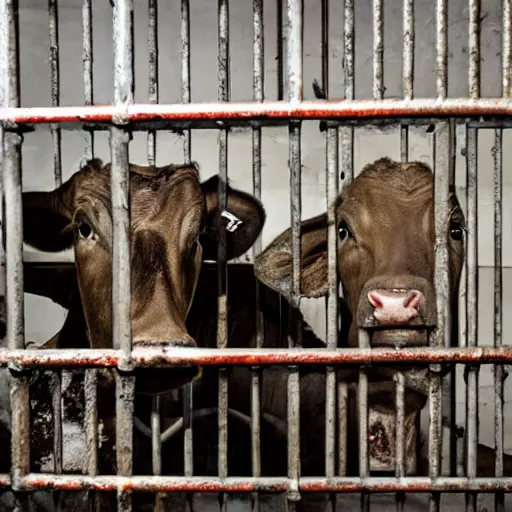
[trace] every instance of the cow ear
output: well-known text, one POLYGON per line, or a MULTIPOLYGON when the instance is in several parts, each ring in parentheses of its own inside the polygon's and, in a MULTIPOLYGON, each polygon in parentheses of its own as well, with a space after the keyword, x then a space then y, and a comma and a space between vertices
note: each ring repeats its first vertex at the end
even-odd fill
MULTIPOLYGON (((327 295, 328 288, 327 277, 327 215, 325 214, 304 221, 301 225, 301 295, 313 298, 327 295)), ((263 252, 258 255, 255 261, 255 276, 267 286, 289 299, 291 298, 293 281, 292 274, 292 242, 291 227, 275 239, 263 252)))
POLYGON ((201 184, 202 189, 205 197, 206 211, 205 229, 200 241, 203 249, 203 260, 217 260, 217 250, 220 229, 226 229, 226 250, 227 260, 241 256, 254 244, 261 232, 265 221, 265 212, 261 203, 254 196, 232 188, 227 183, 226 188, 227 197, 226 208, 221 214, 219 225, 219 211, 218 188, 220 177, 216 175, 201 184))

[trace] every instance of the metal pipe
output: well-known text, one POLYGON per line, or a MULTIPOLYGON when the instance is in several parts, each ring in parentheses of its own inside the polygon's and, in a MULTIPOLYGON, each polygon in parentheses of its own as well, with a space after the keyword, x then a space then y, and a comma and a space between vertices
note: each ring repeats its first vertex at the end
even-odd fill
MULTIPOLYGON (((60 83, 59 60, 59 46, 58 23, 58 13, 57 0, 48 0, 49 24, 49 60, 51 87, 51 103, 52 107, 58 107, 60 103, 60 83)), ((61 147, 61 128, 57 125, 52 125, 50 128, 52 136, 54 153, 54 172, 55 186, 59 187, 62 182, 61 147)))
MULTIPOLYGON (((229 13, 229 0, 218 0, 218 101, 224 103, 230 101, 230 94, 229 13)), ((228 311, 226 253, 226 231, 221 228, 219 236, 217 267, 218 295, 217 332, 217 349, 226 349, 228 342, 228 311)), ((218 474, 220 478, 226 478, 228 474, 228 377, 226 369, 220 367, 218 386, 218 474)), ((219 213, 225 209, 227 204, 228 156, 228 129, 221 129, 218 134, 219 152, 219 183, 218 187, 219 203, 219 213)), ((218 499, 223 512, 227 511, 227 498, 226 494, 221 494, 218 499)))
POLYGON ((480 0, 469 0, 469 96, 472 100, 480 97, 480 0))
MULTIPOLYGON (((185 104, 190 103, 191 99, 190 68, 190 9, 189 0, 181 0, 181 72, 182 94, 182 102, 185 104)), ((191 162, 191 133, 190 129, 185 129, 183 134, 184 162, 191 162)))
MULTIPOLYGON (((85 94, 85 106, 93 106, 93 55, 92 0, 83 0, 82 15, 83 45, 83 53, 82 53, 85 94)), ((94 155, 94 133, 91 131, 84 131, 85 143, 85 149, 84 160, 92 159, 94 155)))
POLYGON ((321 5, 321 51, 322 73, 322 89, 325 98, 329 98, 329 0, 322 0, 321 5))
MULTIPOLYGON (((396 384, 396 439, 396 463, 395 474, 397 478, 402 478, 406 476, 405 459, 405 375, 401 372, 397 372, 395 376, 396 384)), ((397 511, 400 512, 404 510, 405 495, 400 493, 396 495, 397 511)))
MULTIPOLYGON (((264 40, 263 17, 263 0, 253 0, 253 100, 259 102, 264 101, 264 40)), ((261 477, 261 398, 260 393, 261 371, 260 367, 253 367, 252 374, 251 401, 251 441, 252 473, 253 477, 261 477)), ((253 194, 256 199, 261 200, 262 182, 261 170, 262 166, 261 139, 261 127, 255 124, 252 128, 252 160, 253 182, 253 194)), ((260 304, 260 286, 257 281, 255 288, 256 344, 257 349, 264 347, 264 319, 260 304)), ((260 512, 260 497, 258 492, 252 495, 252 512, 260 512)), ((262 249, 261 234, 253 246, 253 258, 255 259, 262 249)))
POLYGON ((477 100, 463 99, 447 99, 440 101, 433 99, 416 99, 409 101, 397 99, 340 101, 322 100, 283 102, 256 102, 203 103, 158 105, 142 104, 90 106, 49 108, 44 107, 0 108, 0 123, 35 124, 58 122, 110 122, 118 120, 125 122, 171 121, 202 121, 207 122, 218 121, 241 120, 246 121, 272 119, 292 120, 349 118, 356 119, 366 119, 412 117, 451 117, 508 116, 512 115, 512 100, 508 98, 481 98, 477 100))
MULTIPOLYGON (((85 372, 84 393, 85 403, 84 426, 87 450, 86 461, 84 469, 84 473, 90 476, 94 476, 98 475, 98 448, 99 444, 98 433, 97 393, 97 369, 87 369, 85 372)), ((99 509, 97 501, 97 494, 89 490, 88 500, 90 504, 89 510, 94 511, 99 509)))
POLYGON ((447 95, 447 58, 448 54, 447 49, 447 0, 436 0, 436 80, 437 96, 438 100, 444 100, 447 95))
MULTIPOLYGON (((113 126, 111 130, 111 180, 113 235, 113 346, 121 349, 128 361, 132 347, 131 319, 130 231, 129 190, 129 133, 123 129, 113 126)), ((114 99, 117 106, 132 104, 134 83, 133 68, 133 0, 117 0, 114 5, 113 14, 114 66, 114 99)), ((131 476, 133 469, 133 404, 135 376, 116 374, 116 442, 117 474, 123 476, 131 476)), ((131 511, 131 492, 126 490, 118 490, 118 512, 131 511)))
MULTIPOLYGON (((24 322, 23 237, 22 193, 21 172, 21 150, 22 138, 20 134, 4 127, 2 153, 2 180, 5 205, 4 210, 6 256, 6 319, 8 350, 23 349, 25 345, 24 322)), ((21 490, 20 480, 30 471, 30 446, 29 395, 28 378, 27 374, 12 371, 13 379, 10 390, 11 410, 11 460, 12 490, 17 491, 21 490)), ((16 0, 8 0, 0 3, 0 103, 2 107, 19 107, 18 6, 16 0)), ((26 508, 24 496, 17 494, 15 498, 15 511, 20 512, 26 508)))
MULTIPOLYGON (((199 477, 153 476, 140 476, 124 477, 117 475, 96 476, 39 474, 32 473, 20 479, 21 488, 26 490, 49 489, 57 489, 69 491, 79 491, 89 489, 101 491, 114 491, 128 486, 135 492, 203 492, 212 493, 225 492, 249 493, 257 491, 268 493, 286 492, 294 485, 293 480, 285 477, 244 478, 240 477, 230 477, 223 479, 216 477, 203 478, 199 477)), ((392 477, 374 477, 363 479, 356 477, 336 477, 329 479, 321 477, 302 477, 299 482, 300 492, 322 492, 353 493, 357 492, 380 493, 413 492, 413 493, 478 491, 480 493, 493 493, 498 491, 512 494, 512 480, 508 478, 478 478, 474 479, 451 477, 442 477, 431 480, 427 477, 407 477, 400 479, 392 477)), ((0 487, 7 487, 11 484, 9 474, 0 475, 0 487)))
MULTIPOLYGON (((414 72, 414 48, 415 42, 414 19, 414 0, 404 0, 403 7, 403 92, 405 100, 412 100, 413 96, 414 72)), ((408 161, 409 155, 409 126, 402 125, 400 131, 400 145, 401 161, 404 162, 408 161)))
MULTIPOLYGON (((338 343, 338 285, 337 262, 337 240, 336 201, 338 194, 338 150, 338 131, 336 127, 328 127, 326 139, 326 175, 327 223, 328 263, 327 332, 327 349, 336 350, 338 343)), ((327 477, 335 476, 336 424, 336 372, 334 367, 330 366, 326 368, 325 441, 325 465, 327 477)), ((329 502, 330 510, 335 511, 335 495, 331 495, 329 502)))
MULTIPOLYGON (((359 472, 361 480, 369 477, 368 440, 368 376, 364 367, 362 367, 359 372, 358 399, 358 415, 359 419, 358 423, 359 431, 359 472)), ((359 328, 358 340, 360 349, 368 349, 370 346, 369 333, 364 329, 359 328)), ((365 493, 361 493, 361 511, 369 511, 370 507, 370 496, 365 493)))
MULTIPOLYGON (((149 104, 157 104, 159 100, 158 73, 158 4, 157 0, 148 0, 148 52, 149 74, 149 104)), ((148 132, 148 163, 155 166, 156 156, 156 143, 157 135, 156 131, 152 130, 148 132)))
POLYGON ((375 100, 379 100, 383 98, 384 91, 383 70, 383 60, 384 53, 383 30, 384 26, 383 19, 383 0, 373 0, 373 97, 375 100))

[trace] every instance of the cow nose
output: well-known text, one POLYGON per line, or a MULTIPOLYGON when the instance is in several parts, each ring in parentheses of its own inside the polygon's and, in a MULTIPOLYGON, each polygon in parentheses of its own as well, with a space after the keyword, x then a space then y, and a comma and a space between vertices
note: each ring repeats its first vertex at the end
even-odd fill
POLYGON ((378 324, 396 325, 405 324, 418 316, 420 308, 424 300, 423 294, 417 290, 390 290, 376 289, 368 292, 368 299, 370 303, 374 308, 374 316, 378 324))

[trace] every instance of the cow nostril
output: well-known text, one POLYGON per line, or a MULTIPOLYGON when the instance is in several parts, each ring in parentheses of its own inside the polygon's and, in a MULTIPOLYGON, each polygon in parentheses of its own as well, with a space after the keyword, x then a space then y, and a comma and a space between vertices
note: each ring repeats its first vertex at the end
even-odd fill
POLYGON ((424 298, 422 293, 416 290, 412 290, 407 296, 404 303, 404 307, 407 308, 412 308, 418 310, 421 306, 423 302, 424 298))
POLYGON ((383 303, 379 296, 378 292, 374 291, 370 291, 368 294, 368 299, 370 303, 375 309, 379 309, 383 307, 383 303))

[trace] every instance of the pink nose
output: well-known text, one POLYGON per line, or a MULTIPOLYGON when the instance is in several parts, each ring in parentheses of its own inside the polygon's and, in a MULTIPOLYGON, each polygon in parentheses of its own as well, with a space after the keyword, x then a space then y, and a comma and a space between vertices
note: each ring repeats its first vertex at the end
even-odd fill
POLYGON ((407 323, 418 315, 418 311, 424 300, 423 294, 417 290, 400 291, 376 289, 372 290, 368 293, 368 299, 371 305, 375 308, 374 315, 377 323, 392 325, 396 324, 398 325, 407 323))

